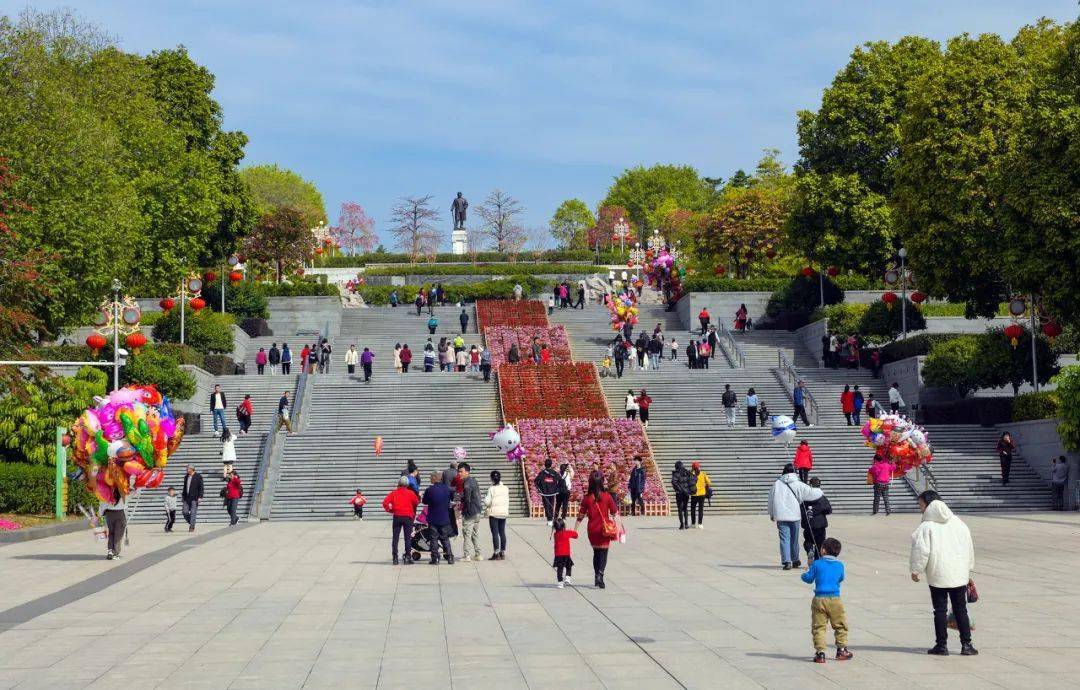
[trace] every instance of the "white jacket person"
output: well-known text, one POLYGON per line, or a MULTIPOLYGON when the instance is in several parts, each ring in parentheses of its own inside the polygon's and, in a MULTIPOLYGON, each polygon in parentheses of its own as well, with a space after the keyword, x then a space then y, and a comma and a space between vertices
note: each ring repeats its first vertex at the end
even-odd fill
POLYGON ((489 517, 498 518, 509 518, 509 494, 507 486, 500 483, 489 487, 483 501, 483 506, 489 517))
POLYGON ((787 472, 785 467, 785 473, 775 481, 768 499, 768 509, 771 520, 778 522, 797 522, 801 520, 801 503, 807 501, 813 501, 822 497, 823 493, 820 489, 812 487, 798 480, 794 470, 787 472))
POLYGON ((940 500, 934 500, 925 508, 919 527, 913 532, 910 556, 910 572, 914 575, 925 574, 929 586, 939 588, 953 588, 967 585, 974 565, 974 548, 969 528, 940 500))

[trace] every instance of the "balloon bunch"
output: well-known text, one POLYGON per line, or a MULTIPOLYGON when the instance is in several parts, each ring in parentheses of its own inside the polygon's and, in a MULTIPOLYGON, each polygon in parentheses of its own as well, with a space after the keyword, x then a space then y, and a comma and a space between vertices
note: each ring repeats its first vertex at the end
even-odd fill
POLYGON ((867 420, 862 427, 861 432, 864 437, 866 446, 877 449, 888 459, 896 465, 898 477, 913 468, 932 461, 933 455, 925 431, 906 418, 895 414, 890 414, 867 420))
POLYGON ((797 435, 797 429, 795 421, 791 417, 784 415, 775 415, 770 417, 772 428, 772 435, 775 440, 783 440, 786 448, 797 435))
POLYGON ((607 299, 607 304, 611 317, 612 331, 621 332, 626 324, 635 325, 638 323, 638 308, 636 304, 636 298, 632 292, 625 292, 618 295, 610 295, 607 299))
POLYGON ((644 264, 644 272, 651 286, 657 290, 665 293, 665 299, 670 302, 677 301, 683 294, 682 278, 685 274, 685 269, 679 266, 675 258, 666 246, 653 256, 653 250, 648 250, 644 264))
POLYGON ((164 480, 164 468, 169 458, 179 446, 184 433, 184 419, 175 419, 169 400, 161 395, 153 385, 136 385, 114 390, 105 398, 95 397, 96 406, 83 412, 72 425, 70 431, 70 454, 78 470, 77 478, 82 478, 90 490, 104 502, 113 501, 114 490, 125 496, 134 488, 155 488, 164 480))

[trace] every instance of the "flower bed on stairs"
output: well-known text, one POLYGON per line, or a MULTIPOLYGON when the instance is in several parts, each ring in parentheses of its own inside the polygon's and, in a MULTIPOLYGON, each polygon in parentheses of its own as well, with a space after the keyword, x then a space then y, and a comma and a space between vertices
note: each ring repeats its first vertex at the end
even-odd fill
POLYGON ((508 363, 508 354, 512 345, 517 344, 522 360, 531 360, 533 338, 537 338, 540 344, 546 344, 550 352, 552 363, 570 363, 572 359, 567 333, 564 326, 488 326, 483 329, 484 340, 492 356, 493 365, 497 366, 508 363))
POLYGON ((549 326, 545 306, 541 302, 534 300, 521 301, 503 300, 477 300, 476 305, 477 323, 481 330, 490 326, 549 326))

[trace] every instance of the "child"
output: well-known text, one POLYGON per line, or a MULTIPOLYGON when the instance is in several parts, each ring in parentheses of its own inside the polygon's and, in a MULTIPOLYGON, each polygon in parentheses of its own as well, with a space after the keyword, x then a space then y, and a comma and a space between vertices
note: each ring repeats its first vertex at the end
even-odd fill
POLYGON ((670 361, 675 361, 677 358, 678 349, 678 345, 676 340, 674 336, 670 342, 670 361))
POLYGON ((764 402, 760 402, 758 409, 758 413, 761 427, 765 427, 770 415, 767 407, 764 402))
POLYGON ((811 605, 812 617, 812 636, 816 652, 813 661, 817 663, 825 663, 825 642, 826 622, 830 622, 834 631, 837 649, 836 659, 841 661, 853 658, 853 654, 847 649, 848 628, 844 608, 840 598, 840 584, 844 579, 844 564, 837 558, 841 551, 841 543, 833 538, 827 538, 821 546, 823 556, 814 562, 800 578, 807 583, 815 583, 815 590, 811 605))
POLYGON ((554 551, 555 555, 553 566, 556 570, 558 583, 558 588, 563 589, 565 584, 572 585, 571 574, 573 563, 571 556, 571 549, 570 540, 578 538, 578 532, 566 529, 564 519, 556 518, 553 522, 554 551), (564 569, 565 571, 565 583, 564 580, 564 569))
POLYGON ((553 296, 548 296, 548 314, 549 316, 553 314, 555 305, 555 300, 553 296))
MULTIPOLYGON (((802 525, 804 532, 804 549, 807 554, 808 564, 821 557, 821 548, 826 538, 826 530, 828 526, 827 515, 831 514, 832 510, 831 505, 826 496, 822 495, 818 500, 803 502, 802 519, 802 525)), ((812 477, 809 483, 812 488, 820 488, 821 484, 820 477, 812 477)))
POLYGON ((177 507, 177 499, 174 487, 169 486, 167 490, 167 494, 164 498, 164 508, 166 515, 165 532, 169 532, 173 531, 173 526, 175 522, 175 518, 177 507))
POLYGON ((357 519, 363 520, 363 508, 366 503, 366 497, 363 496, 361 489, 357 488, 354 496, 350 501, 354 511, 354 517, 357 519))
POLYGON ((605 356, 601 363, 601 367, 599 375, 602 377, 609 377, 612 375, 611 370, 612 362, 612 358, 609 356, 605 356))

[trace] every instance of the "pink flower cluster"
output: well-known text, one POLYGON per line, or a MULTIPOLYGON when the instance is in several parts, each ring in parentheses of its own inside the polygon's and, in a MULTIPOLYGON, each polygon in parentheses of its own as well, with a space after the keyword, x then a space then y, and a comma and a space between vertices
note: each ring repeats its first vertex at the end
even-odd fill
POLYGON ((488 326, 483 329, 486 344, 492 355, 492 361, 495 366, 508 363, 508 356, 511 346, 516 343, 523 363, 531 361, 532 343, 535 337, 541 345, 546 344, 550 353, 552 362, 571 362, 572 358, 566 331, 563 326, 488 326))
POLYGON ((20 529, 21 525, 15 522, 7 520, 0 519, 0 531, 11 531, 20 529))
POLYGON ((634 466, 633 457, 638 454, 643 458, 646 471, 646 487, 643 497, 646 502, 666 503, 667 498, 642 427, 638 421, 622 419, 519 419, 517 426, 526 455, 523 461, 533 506, 540 504, 540 496, 531 488, 538 473, 543 469, 545 460, 551 459, 556 470, 564 463, 569 463, 574 471, 570 502, 580 502, 587 487, 589 476, 597 466, 619 498, 626 494, 629 475, 634 466))

